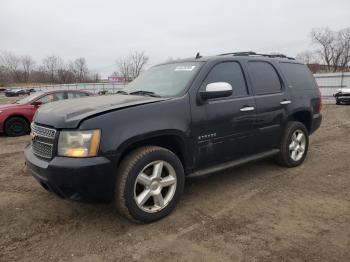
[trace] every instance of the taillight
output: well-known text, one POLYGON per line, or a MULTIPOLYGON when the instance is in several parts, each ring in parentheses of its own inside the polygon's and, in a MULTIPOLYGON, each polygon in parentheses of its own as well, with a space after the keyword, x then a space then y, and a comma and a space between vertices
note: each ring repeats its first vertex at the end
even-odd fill
POLYGON ((319 102, 317 112, 315 113, 320 113, 323 107, 322 95, 319 88, 317 88, 318 94, 318 98, 319 102))

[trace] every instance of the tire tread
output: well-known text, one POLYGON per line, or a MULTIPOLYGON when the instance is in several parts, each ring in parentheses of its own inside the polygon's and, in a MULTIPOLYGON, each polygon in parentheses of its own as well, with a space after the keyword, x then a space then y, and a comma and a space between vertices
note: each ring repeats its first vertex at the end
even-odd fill
MULTIPOLYGON (((280 152, 275 158, 278 164, 282 166, 288 167, 292 167, 297 166, 291 162, 289 158, 289 154, 285 153, 290 151, 289 150, 289 144, 288 142, 291 130, 297 126, 301 125, 306 132, 305 135, 308 136, 308 133, 306 128, 304 124, 298 121, 289 121, 286 126, 285 129, 284 133, 281 140, 280 147, 280 152)), ((307 150, 306 149, 305 155, 307 154, 307 150)), ((303 162, 302 160, 301 163, 303 162)))
POLYGON ((121 215, 132 221, 137 223, 141 223, 142 221, 135 219, 130 213, 125 203, 126 203, 125 194, 124 196, 126 182, 130 171, 136 164, 140 160, 147 155, 153 152, 160 151, 165 151, 177 157, 173 152, 165 148, 157 146, 145 146, 136 149, 128 154, 122 161, 120 166, 118 170, 116 185, 115 192, 115 202, 117 210, 121 215))

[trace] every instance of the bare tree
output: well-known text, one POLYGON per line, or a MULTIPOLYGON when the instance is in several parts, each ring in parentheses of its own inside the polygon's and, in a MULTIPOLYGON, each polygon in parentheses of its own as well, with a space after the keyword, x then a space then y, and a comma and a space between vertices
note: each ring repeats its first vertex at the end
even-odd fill
POLYGON ((41 65, 37 67, 37 69, 32 71, 31 76, 31 81, 35 82, 36 83, 43 83, 47 82, 48 78, 47 71, 46 72, 44 66, 41 65))
POLYGON ((98 73, 94 73, 92 76, 93 81, 95 82, 99 82, 100 78, 100 75, 98 73))
POLYGON ((135 52, 130 55, 131 69, 131 76, 133 79, 139 76, 149 59, 145 54, 144 52, 135 52))
POLYGON ((63 61, 60 57, 53 55, 52 55, 43 59, 43 66, 49 75, 49 81, 52 83, 56 82, 55 81, 58 70, 62 68, 63 66, 63 61))
POLYGON ((58 68, 57 73, 57 77, 59 82, 62 83, 70 83, 75 82, 75 76, 73 71, 71 70, 69 65, 62 65, 62 67, 58 68))
POLYGON ((130 80, 131 74, 131 67, 130 60, 127 58, 120 58, 116 61, 117 67, 118 69, 117 74, 123 78, 125 82, 130 80))
POLYGON ((0 86, 5 86, 9 81, 10 80, 9 77, 8 71, 5 66, 3 66, 0 62, 0 86))
POLYGON ((333 31, 328 28, 323 28, 319 29, 313 29, 311 33, 311 37, 313 42, 319 46, 318 53, 323 62, 327 65, 328 71, 337 72, 341 68, 349 65, 350 59, 350 28, 338 31, 333 31))
POLYGON ((13 79, 13 81, 18 82, 22 81, 21 80, 21 73, 19 67, 20 63, 20 59, 17 56, 10 52, 9 52, 6 51, 2 52, 0 59, 1 59, 1 63, 6 70, 10 73, 13 79))
POLYGON ((52 55, 46 57, 42 60, 42 64, 36 65, 35 61, 28 55, 18 56, 10 52, 4 51, 0 53, 0 85, 3 85, 11 83, 25 82, 32 81, 38 83, 43 83, 47 82, 56 83, 68 83, 90 81, 98 80, 98 77, 90 74, 87 66, 86 59, 82 57, 78 58, 73 62, 65 63, 63 59, 58 56, 52 55))
POLYGON ((311 36, 313 43, 317 43, 320 47, 317 51, 323 61, 327 66, 329 71, 331 68, 331 62, 333 58, 333 52, 332 47, 334 44, 335 38, 333 32, 328 28, 325 28, 321 29, 313 29, 311 32, 311 36))
POLYGON ((88 69, 87 67, 85 58, 81 57, 79 58, 78 58, 72 63, 70 67, 74 74, 77 82, 83 82, 86 80, 88 73, 88 69))
POLYGON ((118 74, 122 77, 123 77, 125 81, 129 81, 139 76, 139 75, 142 71, 147 63, 149 59, 145 54, 144 52, 134 52, 126 57, 118 59, 116 63, 118 68, 118 74))
POLYGON ((308 64, 317 63, 317 55, 313 52, 308 50, 306 51, 301 52, 296 55, 296 59, 305 64, 308 64))
POLYGON ((20 58, 21 66, 22 64, 23 74, 23 81, 27 83, 30 77, 30 75, 35 66, 35 62, 30 56, 26 55, 20 58))
POLYGON ((340 60, 339 58, 339 63, 342 68, 347 67, 349 66, 350 62, 350 27, 339 32, 339 36, 338 36, 340 40, 339 42, 341 43, 341 51, 342 49, 340 60))

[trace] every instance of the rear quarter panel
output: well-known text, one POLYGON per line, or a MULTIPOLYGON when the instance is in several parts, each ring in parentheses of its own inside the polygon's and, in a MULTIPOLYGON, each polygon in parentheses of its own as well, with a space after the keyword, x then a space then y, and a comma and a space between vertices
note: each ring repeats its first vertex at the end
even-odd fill
MULTIPOLYGON (((286 88, 290 95, 292 103, 288 108, 290 110, 290 114, 301 111, 306 111, 310 112, 311 116, 316 113, 319 106, 318 87, 316 82, 313 76, 309 70, 305 65, 299 65, 305 67, 305 74, 309 75, 310 79, 302 87, 298 87, 293 86, 292 79, 289 79, 287 72, 281 70, 280 63, 276 63, 280 68, 280 72, 286 84, 286 88)), ((293 64, 300 64, 295 62, 290 62, 293 64)))

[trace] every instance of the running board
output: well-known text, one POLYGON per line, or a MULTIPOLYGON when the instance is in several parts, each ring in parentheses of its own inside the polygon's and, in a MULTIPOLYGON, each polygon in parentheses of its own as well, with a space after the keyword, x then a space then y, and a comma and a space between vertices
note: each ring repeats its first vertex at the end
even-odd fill
POLYGON ((251 156, 232 161, 223 163, 215 166, 199 170, 189 174, 187 177, 197 177, 224 170, 230 168, 234 167, 250 162, 258 160, 277 154, 281 150, 277 149, 273 149, 273 150, 268 151, 251 156))

